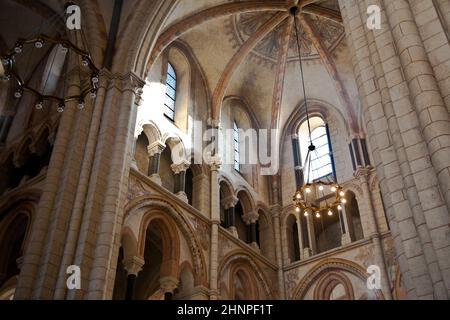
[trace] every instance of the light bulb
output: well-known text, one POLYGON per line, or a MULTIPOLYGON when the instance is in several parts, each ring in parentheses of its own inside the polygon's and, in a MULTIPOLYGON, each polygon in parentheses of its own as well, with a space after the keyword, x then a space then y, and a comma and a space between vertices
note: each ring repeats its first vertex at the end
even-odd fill
POLYGON ((41 40, 37 40, 35 43, 35 47, 39 49, 43 47, 43 41, 41 40))
POLYGON ((308 217, 309 215, 308 211, 305 211, 304 214, 305 217, 308 217))
POLYGON ((99 79, 97 75, 93 75, 91 79, 91 80, 93 84, 97 84, 99 81, 99 79))
POLYGON ((305 189, 306 193, 311 193, 311 188, 308 187, 305 189))
POLYGON ((341 203, 344 204, 348 203, 347 202, 347 201, 344 197, 342 200, 341 198, 341 203))
POLYGON ((91 99, 95 99, 97 97, 97 93, 96 90, 92 90, 90 94, 91 98, 91 99))
POLYGON ((339 195, 342 197, 346 196, 344 195, 346 194, 342 191, 340 191, 339 195))
POLYGON ((14 93, 14 97, 18 99, 22 97, 22 93, 23 93, 21 89, 19 89, 14 93))
POLYGON ((337 190, 338 189, 334 186, 330 186, 332 187, 330 188, 332 192, 336 192, 337 190))
POLYGON ((16 53, 20 54, 22 51, 22 46, 21 45, 17 45, 14 49, 15 53, 16 53))
POLYGON ((85 108, 85 104, 84 101, 80 101, 78 105, 78 109, 81 110, 85 108))
POLYGON ((325 190, 323 189, 325 188, 321 185, 317 188, 321 191, 325 190))
POLYGON ((316 218, 320 218, 321 217, 320 212, 316 212, 316 218))
POLYGON ((43 107, 43 101, 38 101, 40 102, 36 103, 35 107, 37 110, 41 110, 43 107))
POLYGON ((296 196, 297 199, 301 199, 301 194, 299 193, 297 193, 296 196))
POLYGON ((87 59, 85 58, 83 58, 82 61, 82 66, 84 67, 88 67, 89 63, 87 59))
POLYGON ((64 104, 60 104, 57 108, 58 109, 56 109, 58 113, 62 113, 64 110, 64 106, 65 108, 64 104))
POLYGON ((338 205, 337 208, 338 210, 342 210, 342 206, 340 205, 338 205))
POLYGON ((298 207, 296 207, 295 210, 297 213, 300 212, 300 208, 298 207))
POLYGON ((333 213, 330 209, 328 212, 329 217, 330 216, 334 215, 333 214, 333 213))

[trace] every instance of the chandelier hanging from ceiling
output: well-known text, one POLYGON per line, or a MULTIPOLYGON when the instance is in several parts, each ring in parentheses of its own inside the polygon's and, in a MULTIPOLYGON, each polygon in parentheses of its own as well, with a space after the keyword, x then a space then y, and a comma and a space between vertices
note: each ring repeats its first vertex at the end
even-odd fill
POLYGON ((13 48, 0 55, 2 66, 2 80, 13 81, 15 86, 14 95, 15 99, 21 99, 25 93, 33 94, 35 101, 35 108, 39 110, 44 108, 44 103, 56 102, 58 112, 63 112, 68 102, 76 102, 79 109, 84 109, 86 97, 95 99, 97 95, 99 79, 99 70, 95 65, 87 46, 87 42, 82 29, 63 32, 63 35, 49 36, 44 33, 46 27, 50 33, 55 29, 51 27, 64 20, 64 13, 54 15, 42 23, 37 33, 29 37, 17 39, 13 48), (44 54, 40 61, 48 61, 48 65, 43 70, 44 74, 40 83, 32 85, 31 68, 36 69, 31 62, 36 57, 41 57, 42 52, 44 54), (49 90, 52 73, 56 68, 60 75, 57 80, 60 85, 56 90, 49 90), (79 92, 74 95, 68 95, 67 90, 69 84, 79 86, 79 92), (75 83, 68 80, 71 75, 77 77, 75 83))
POLYGON ((322 212, 326 212, 330 216, 334 215, 335 210, 342 210, 342 206, 347 203, 344 190, 334 179, 331 179, 329 175, 323 178, 315 180, 311 179, 313 167, 312 164, 312 155, 315 153, 318 159, 317 149, 313 142, 311 131, 310 117, 309 112, 305 86, 302 60, 297 19, 298 7, 293 7, 290 11, 293 16, 300 64, 300 74, 301 78, 303 95, 305 98, 305 107, 308 130, 309 145, 307 154, 304 163, 302 172, 303 176, 303 185, 299 187, 293 197, 296 212, 302 212, 306 217, 313 213, 317 219, 322 217, 322 212))

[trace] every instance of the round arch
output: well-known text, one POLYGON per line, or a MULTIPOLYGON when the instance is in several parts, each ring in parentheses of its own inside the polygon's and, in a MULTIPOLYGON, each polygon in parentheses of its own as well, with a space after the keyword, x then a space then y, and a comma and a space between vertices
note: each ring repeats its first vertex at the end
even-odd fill
MULTIPOLYGON (((291 296, 291 299, 301 300, 312 286, 319 279, 329 272, 340 271, 345 271, 355 276, 360 279, 365 283, 368 279, 368 275, 363 267, 351 261, 343 259, 337 258, 328 258, 317 264, 313 267, 301 281, 294 290, 291 296)), ((384 300, 384 296, 381 290, 375 290, 374 293, 378 300, 384 300)))
POLYGON ((344 300, 355 300, 354 294, 353 287, 350 280, 344 273, 337 271, 333 271, 323 275, 318 281, 313 294, 315 300, 330 300, 331 295, 336 286, 341 285, 343 286, 345 293, 344 300))
MULTIPOLYGON (((207 275, 205 259, 201 248, 202 248, 194 230, 188 221, 188 219, 165 199, 159 196, 141 196, 128 203, 125 208, 124 227, 128 227, 134 236, 136 248, 140 248, 138 244, 142 236, 143 225, 146 223, 145 217, 149 218, 151 214, 164 212, 164 216, 172 220, 174 226, 176 226, 188 244, 195 272, 195 285, 207 285, 207 275)), ((133 238, 128 236, 129 241, 133 241, 133 238)))
POLYGON ((236 191, 236 196, 239 200, 241 203, 244 210, 244 213, 247 214, 255 211, 256 206, 253 198, 250 191, 247 188, 243 186, 239 186, 236 191))
MULTIPOLYGON (((229 267, 235 264, 247 264, 261 286, 262 291, 261 293, 265 295, 267 299, 275 298, 272 290, 268 284, 269 283, 266 278, 264 274, 260 268, 252 259, 247 253, 241 250, 233 250, 226 255, 222 260, 219 266, 218 271, 219 279, 223 279, 228 268, 229 267)), ((219 281, 218 286, 218 291, 220 292, 222 284, 222 281, 219 281)), ((228 288, 228 291, 231 292, 231 288, 228 288)))

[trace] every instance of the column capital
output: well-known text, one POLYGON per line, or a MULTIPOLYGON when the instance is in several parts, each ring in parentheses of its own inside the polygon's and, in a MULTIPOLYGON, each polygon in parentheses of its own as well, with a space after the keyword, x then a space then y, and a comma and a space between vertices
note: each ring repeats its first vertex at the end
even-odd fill
POLYGON ((161 290, 165 293, 174 293, 175 289, 177 289, 179 285, 179 281, 177 278, 173 277, 164 277, 159 280, 161 290))
POLYGON ((257 212, 253 211, 250 212, 243 215, 244 221, 246 221, 248 223, 256 223, 259 217, 259 214, 257 212))
POLYGON ((220 126, 220 121, 219 119, 215 119, 209 118, 207 121, 207 125, 213 128, 219 128, 220 126))
POLYGON ((163 142, 159 141, 156 141, 148 146, 147 150, 150 157, 154 156, 156 154, 161 154, 164 150, 166 147, 166 146, 163 142))
POLYGON ((128 275, 133 275, 137 276, 138 274, 142 269, 145 263, 145 260, 141 257, 135 256, 131 257, 123 260, 124 269, 127 271, 128 275))
POLYGON ((234 207, 235 207, 239 200, 237 197, 232 195, 232 196, 227 197, 221 200, 221 203, 224 208, 224 209, 228 209, 234 207))
POLYGON ((172 171, 176 174, 178 174, 182 172, 184 172, 190 167, 191 163, 187 160, 183 160, 179 163, 173 164, 171 166, 172 171))
POLYGON ((209 154, 206 156, 207 162, 211 167, 211 171, 217 171, 220 169, 222 162, 220 155, 217 154, 213 156, 209 154))
POLYGON ((271 205, 270 210, 272 217, 279 218, 281 216, 282 210, 282 206, 278 204, 276 204, 272 206, 271 205))
POLYGON ((355 178, 356 178, 362 181, 367 181, 372 171, 372 168, 368 167, 358 167, 356 171, 354 173, 355 178))

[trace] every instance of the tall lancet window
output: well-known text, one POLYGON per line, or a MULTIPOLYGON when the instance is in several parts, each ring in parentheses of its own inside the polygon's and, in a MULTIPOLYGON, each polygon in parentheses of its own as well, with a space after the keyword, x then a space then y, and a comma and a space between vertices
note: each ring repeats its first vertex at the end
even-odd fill
POLYGON ((166 94, 164 106, 164 115, 173 122, 175 118, 175 108, 176 96, 177 80, 177 76, 175 70, 172 65, 168 63, 167 75, 166 84, 166 94))
POLYGON ((235 120, 233 123, 233 130, 234 132, 233 137, 234 157, 234 168, 236 171, 240 171, 240 147, 239 138, 240 140, 239 133, 239 129, 237 124, 235 120))
POLYGON ((327 126, 321 117, 313 117, 310 119, 311 129, 311 137, 313 145, 316 147, 316 150, 310 153, 311 162, 307 161, 306 159, 308 152, 308 147, 310 144, 308 133, 308 123, 305 121, 300 127, 299 133, 302 162, 304 166, 305 178, 309 180, 309 182, 335 174, 334 169, 331 145, 329 139, 329 135, 327 126))

